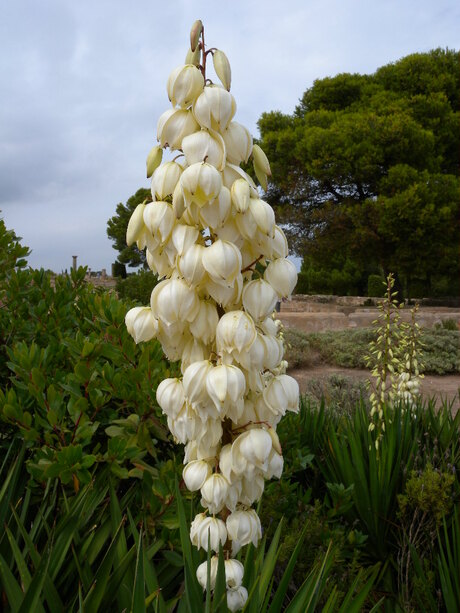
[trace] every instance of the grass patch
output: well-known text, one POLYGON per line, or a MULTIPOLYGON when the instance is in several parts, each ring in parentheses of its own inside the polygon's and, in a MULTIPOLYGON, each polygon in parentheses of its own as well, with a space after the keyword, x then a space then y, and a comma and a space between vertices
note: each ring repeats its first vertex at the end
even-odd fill
MULTIPOLYGON (((363 328, 307 334, 288 327, 285 331, 285 338, 287 345, 286 358, 291 368, 307 368, 319 363, 324 363, 346 368, 355 368, 366 369, 366 364, 364 358, 369 352, 369 343, 375 339, 375 331, 371 328, 363 328)), ((425 373, 438 375, 457 374, 460 370, 460 331, 440 328, 427 328, 422 331, 421 340, 423 344, 422 359, 425 373)))

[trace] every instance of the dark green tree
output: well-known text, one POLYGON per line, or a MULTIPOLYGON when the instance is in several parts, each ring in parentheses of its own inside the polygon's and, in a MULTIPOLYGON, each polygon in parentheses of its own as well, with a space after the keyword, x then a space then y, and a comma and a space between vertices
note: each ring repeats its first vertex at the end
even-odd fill
POLYGON ((279 219, 284 222, 294 251, 306 258, 304 270, 316 283, 314 291, 319 291, 318 278, 324 278, 323 292, 348 283, 348 292, 366 293, 368 275, 395 272, 399 283, 409 295, 415 291, 427 294, 455 294, 458 286, 458 242, 460 125, 459 100, 460 61, 458 52, 440 49, 424 54, 414 54, 379 69, 373 75, 343 74, 317 81, 306 91, 292 116, 278 112, 264 113, 259 120, 261 143, 271 162, 273 175, 266 198, 275 208, 279 219))
POLYGON ((151 194, 149 189, 143 188, 139 188, 136 193, 127 200, 126 205, 120 202, 116 208, 116 214, 108 220, 107 227, 107 231, 108 237, 112 240, 114 249, 119 252, 117 259, 119 263, 133 267, 144 266, 142 267, 147 268, 145 251, 141 251, 133 244, 130 248, 126 244, 126 231, 130 217, 137 205, 147 200, 151 200, 151 194))

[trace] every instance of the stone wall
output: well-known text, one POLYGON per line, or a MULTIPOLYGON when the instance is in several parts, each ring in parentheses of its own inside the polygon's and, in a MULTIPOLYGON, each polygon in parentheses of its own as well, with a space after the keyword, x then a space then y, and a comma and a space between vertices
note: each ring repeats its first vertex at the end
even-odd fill
MULTIPOLYGON (((295 295, 291 301, 282 302, 279 317, 285 326, 299 329, 306 332, 317 332, 331 330, 340 330, 359 327, 369 327, 377 317, 379 312, 377 308, 363 305, 370 300, 366 297, 312 296, 295 295)), ((430 327, 445 320, 457 320, 460 329, 460 309, 445 307, 426 307, 422 305, 417 314, 417 321, 421 326, 430 327)), ((402 320, 410 321, 410 307, 401 311, 402 320)), ((379 299, 372 299, 376 305, 379 299)))

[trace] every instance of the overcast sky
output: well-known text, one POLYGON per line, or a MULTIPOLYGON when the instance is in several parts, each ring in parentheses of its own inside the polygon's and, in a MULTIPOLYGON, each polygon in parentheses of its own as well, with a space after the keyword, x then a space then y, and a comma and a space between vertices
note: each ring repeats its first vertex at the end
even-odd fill
POLYGON ((257 135, 256 122, 263 111, 279 110, 291 114, 302 94, 316 79, 342 72, 372 73, 381 66, 413 52, 425 52, 437 47, 460 48, 460 3, 456 0, 239 0, 228 2, 213 1, 101 0, 9 0, 2 3, 0 17, 0 214, 32 250, 30 265, 60 271, 71 266, 71 255, 78 255, 79 264, 108 271, 117 254, 106 235, 106 225, 118 202, 124 201, 140 187, 150 185, 145 178, 145 157, 155 141, 157 117, 169 106, 165 86, 170 71, 185 60, 191 23, 199 17, 205 23, 206 42, 226 52, 232 67, 232 91, 238 106, 236 119, 257 135))

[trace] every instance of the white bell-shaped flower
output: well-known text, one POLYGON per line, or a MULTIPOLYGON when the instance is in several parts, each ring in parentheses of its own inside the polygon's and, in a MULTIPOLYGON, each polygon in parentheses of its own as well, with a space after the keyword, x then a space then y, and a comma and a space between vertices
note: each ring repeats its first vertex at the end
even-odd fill
POLYGON ((264 492, 265 480, 262 474, 256 473, 247 478, 245 477, 242 478, 242 488, 240 496, 240 501, 242 505, 250 506, 256 501, 260 499, 264 492))
POLYGON ((291 411, 297 413, 299 409, 299 386, 296 380, 291 376, 283 374, 272 378, 268 383, 263 393, 264 400, 273 413, 284 415, 286 411, 291 411))
POLYGON ((248 211, 249 216, 253 218, 259 230, 264 234, 273 238, 274 236, 275 218, 273 209, 268 203, 258 198, 251 198, 250 201, 248 211))
POLYGON ((125 317, 125 324, 129 333, 133 338, 136 344, 150 340, 156 336, 158 331, 158 321, 154 316, 150 307, 134 307, 128 311, 125 317))
POLYGON ((190 404, 185 403, 182 409, 175 418, 169 417, 167 419, 168 427, 176 440, 183 444, 184 444, 199 437, 203 434, 203 425, 201 420, 190 404))
POLYGON ((196 362, 202 361, 209 356, 209 348, 198 340, 192 337, 189 340, 185 345, 182 352, 181 361, 181 372, 184 373, 188 366, 196 362))
POLYGON ((196 121, 191 111, 180 109, 169 109, 160 116, 157 126, 157 139, 160 143, 161 147, 169 146, 171 150, 181 149, 182 140, 200 129, 199 125, 196 121))
POLYGON ((190 324, 190 331, 192 335, 206 345, 210 344, 215 339, 216 328, 219 318, 216 307, 211 301, 200 301, 200 306, 196 317, 190 324))
POLYGON ((202 127, 221 132, 227 128, 236 111, 236 104, 234 98, 227 90, 215 85, 206 85, 193 106, 193 111, 195 118, 202 127))
POLYGON ((178 254, 181 255, 186 251, 194 244, 195 244, 199 236, 199 232, 197 228, 189 225, 178 223, 173 229, 171 239, 174 246, 178 254))
POLYGON ((193 164, 184 170, 180 177, 180 183, 185 201, 188 205, 194 201, 200 207, 213 200, 219 195, 222 185, 222 180, 221 175, 217 169, 210 164, 204 162, 193 164))
POLYGON ((201 223, 205 227, 207 226, 214 230, 223 226, 223 225, 227 220, 231 211, 231 201, 230 190, 223 185, 216 200, 202 206, 199 210, 199 215, 201 223))
POLYGON ((261 341, 263 344, 265 349, 264 352, 264 358, 263 367, 268 370, 272 370, 278 367, 283 357, 284 351, 284 346, 282 340, 276 337, 268 335, 261 335, 261 341))
POLYGON ((206 480, 201 488, 201 493, 202 497, 201 502, 202 506, 207 507, 212 514, 217 514, 222 510, 228 493, 229 484, 223 475, 216 473, 214 473, 206 480))
POLYGON ((280 258, 270 262, 264 273, 265 280, 273 287, 280 297, 286 298, 290 296, 296 285, 297 281, 297 273, 295 265, 289 260, 285 258, 280 258))
POLYGON ((256 338, 257 332, 252 318, 245 311, 230 311, 222 316, 216 328, 216 341, 218 352, 224 352, 231 353, 235 350, 239 352, 250 349, 256 338))
POLYGON ((248 462, 260 468, 266 468, 268 458, 272 449, 273 445, 272 439, 269 433, 263 428, 254 428, 240 435, 235 441, 233 445, 239 449, 239 451, 248 462))
POLYGON ((238 611, 242 610, 248 598, 248 593, 246 588, 242 585, 238 587, 233 589, 228 589, 226 594, 227 602, 227 607, 232 613, 238 611))
POLYGON ((217 573, 218 563, 218 558, 215 556, 213 556, 210 561, 210 584, 208 587, 208 568, 207 561, 200 564, 197 569, 196 574, 197 579, 201 586, 203 590, 208 590, 206 589, 214 590, 215 586, 217 573))
POLYGON ((171 205, 163 201, 154 201, 146 205, 143 216, 145 224, 150 232, 158 237, 162 243, 166 242, 170 235, 176 223, 176 218, 172 209, 171 205))
POLYGON ((184 467, 182 475, 186 486, 189 491, 199 491, 206 480, 212 473, 209 463, 203 460, 196 460, 190 462, 184 467))
POLYGON ((198 403, 198 404, 205 403, 209 400, 206 388, 206 378, 208 373, 213 367, 209 360, 204 360, 200 362, 193 362, 185 371, 183 377, 183 385, 186 398, 193 404, 198 403))
POLYGON ((203 548, 206 552, 209 548, 212 550, 217 552, 219 549, 219 544, 224 545, 227 539, 227 532, 225 524, 222 520, 217 518, 204 516, 204 514, 199 514, 194 520, 191 525, 190 534, 191 541, 198 549, 203 548))
POLYGON ((164 414, 175 419, 182 409, 185 401, 185 397, 182 382, 180 379, 174 378, 167 378, 160 382, 157 389, 156 396, 157 401, 164 414))
POLYGON ((260 520, 255 510, 251 509, 247 510, 239 510, 230 514, 227 518, 226 523, 228 535, 231 540, 236 541, 242 546, 248 545, 251 541, 256 548, 262 536, 261 525, 260 520))
POLYGON ((257 279, 247 283, 243 289, 242 298, 244 308, 251 316, 255 321, 259 321, 269 316, 273 311, 278 300, 278 296, 274 289, 271 286, 271 285, 262 279, 257 279))
POLYGON ((244 394, 246 390, 246 384, 244 375, 238 367, 231 365, 222 364, 214 367, 208 372, 206 379, 206 387, 208 394, 213 401, 219 413, 223 416, 227 413, 231 406, 234 408, 240 417, 244 407, 244 394))
POLYGON ((216 229, 215 233, 219 239, 227 241, 232 243, 239 248, 243 245, 244 240, 235 222, 235 218, 229 218, 225 224, 221 228, 216 229))
POLYGON ((228 161, 233 164, 238 165, 242 162, 247 162, 252 152, 253 139, 249 131, 242 125, 237 122, 232 121, 223 133, 223 138, 226 144, 228 161))
POLYGON ((226 584, 228 588, 237 588, 241 586, 244 574, 244 569, 243 564, 239 561, 235 559, 229 559, 224 561, 225 567, 225 572, 226 584))
POLYGON ((282 455, 273 449, 269 456, 267 468, 264 473, 264 477, 268 480, 274 477, 279 479, 282 474, 284 464, 284 460, 282 455))
POLYGON ((206 130, 201 130, 190 135, 184 138, 182 142, 182 148, 188 165, 205 162, 215 167, 220 171, 225 167, 226 159, 226 153, 225 144, 222 137, 216 132, 211 133, 206 130))
POLYGON ((244 350, 240 352, 233 352, 233 358, 247 370, 261 371, 264 367, 267 360, 266 351, 266 346, 262 340, 263 335, 257 333, 257 337, 249 350, 244 350))
POLYGON ((167 91, 169 99, 174 107, 177 105, 183 108, 187 108, 192 105, 203 90, 204 86, 204 79, 200 70, 192 64, 188 64, 178 67, 173 70, 170 75, 167 82, 167 91))
POLYGON ((206 271, 203 265, 203 256, 207 248, 199 244, 194 244, 183 254, 178 263, 179 271, 187 282, 195 286, 199 284, 203 279, 206 273, 206 271))
POLYGON ((181 165, 174 161, 170 161, 159 166, 153 173, 151 184, 151 191, 153 200, 163 200, 173 194, 174 190, 183 170, 181 165))
POLYGON ((152 310, 160 320, 167 324, 186 321, 191 321, 195 318, 199 308, 199 299, 194 289, 189 286, 183 279, 169 279, 166 283, 158 292, 153 291, 151 301, 152 310))
POLYGON ((232 243, 218 239, 209 247, 205 250, 202 260, 204 267, 213 281, 230 287, 234 285, 235 280, 240 273, 242 261, 239 249, 232 243))

